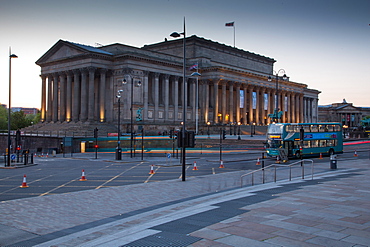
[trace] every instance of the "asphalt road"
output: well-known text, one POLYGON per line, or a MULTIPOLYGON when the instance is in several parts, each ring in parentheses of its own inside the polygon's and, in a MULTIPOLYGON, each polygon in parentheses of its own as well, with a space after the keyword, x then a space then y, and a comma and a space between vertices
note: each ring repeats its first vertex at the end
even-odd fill
MULTIPOLYGON (((34 158, 37 165, 26 167, 19 169, 0 169, 0 202, 5 201, 29 197, 42 196, 108 187, 140 183, 156 182, 157 181, 181 178, 181 174, 182 170, 178 159, 154 158, 145 158, 142 162, 139 157, 132 159, 128 157, 124 156, 121 162, 114 161, 114 154, 98 154, 98 159, 95 159, 95 155, 90 153, 83 156, 76 154, 72 157, 63 157, 61 154, 56 157, 40 158, 34 158), (26 175, 26 181, 29 188, 19 188, 22 184, 24 175, 26 175), (80 181, 83 169, 85 172, 86 181, 80 181), (153 165, 154 174, 150 174, 151 165, 153 165)), ((238 170, 253 170, 261 167, 256 165, 257 157, 261 157, 261 152, 254 152, 243 154, 225 154, 223 157, 225 168, 220 168, 219 155, 215 154, 211 155, 192 155, 187 157, 186 177, 207 175, 238 170), (193 170, 194 164, 196 160, 198 170, 193 170)), ((369 159, 369 144, 363 145, 358 145, 344 146, 345 153, 338 156, 338 167, 342 161, 348 159, 369 159), (358 153, 358 157, 354 157, 354 149, 358 153)), ((329 167, 329 157, 322 159, 315 158, 314 163, 328 162, 329 167)), ((272 158, 268 158, 264 160, 266 166, 275 162, 272 158)))

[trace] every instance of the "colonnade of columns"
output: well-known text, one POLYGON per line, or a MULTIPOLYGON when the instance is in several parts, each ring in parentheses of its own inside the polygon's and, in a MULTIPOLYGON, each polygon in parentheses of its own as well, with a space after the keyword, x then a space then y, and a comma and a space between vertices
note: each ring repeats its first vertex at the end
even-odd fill
POLYGON ((97 121, 104 122, 108 118, 112 118, 111 114, 107 114, 106 104, 110 99, 110 94, 108 93, 112 87, 112 78, 108 70, 104 69, 100 69, 93 67, 77 69, 48 74, 41 74, 42 81, 41 114, 41 121, 51 122, 90 121, 90 122, 97 121))
MULTIPOLYGON (((276 89, 245 83, 215 79, 209 80, 202 79, 198 81, 194 78, 187 78, 187 106, 183 105, 183 78, 179 76, 147 71, 136 72, 136 78, 141 81, 141 87, 131 89, 133 83, 121 84, 125 73, 119 70, 114 73, 110 70, 91 67, 41 75, 42 85, 41 120, 48 122, 83 122, 87 121, 112 122, 116 120, 117 101, 114 96, 117 89, 125 89, 122 98, 123 110, 122 119, 129 119, 131 96, 134 100, 132 105, 134 112, 142 107, 142 121, 149 124, 173 123, 177 124, 183 120, 182 108, 186 107, 186 117, 188 121, 195 122, 198 115, 199 124, 227 124, 231 123, 267 125, 272 120, 267 116, 275 111, 276 89), (196 103, 198 89, 198 106, 196 103), (135 93, 131 95, 129 90, 135 93)), ((317 108, 317 99, 304 98, 302 93, 298 92, 279 90, 278 103, 279 110, 283 112, 281 122, 299 122, 315 120, 312 116, 317 116, 314 102, 317 108)))

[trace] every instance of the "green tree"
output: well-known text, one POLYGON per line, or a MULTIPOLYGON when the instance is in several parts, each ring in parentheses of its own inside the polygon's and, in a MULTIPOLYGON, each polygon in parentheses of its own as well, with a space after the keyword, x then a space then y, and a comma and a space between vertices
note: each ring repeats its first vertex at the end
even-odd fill
POLYGON ((31 121, 30 120, 26 118, 26 116, 23 111, 19 111, 15 112, 12 112, 11 115, 11 129, 14 130, 15 130, 27 127, 27 126, 31 125, 31 121))
POLYGON ((8 120, 7 113, 7 109, 3 107, 0 107, 0 130, 7 130, 7 118, 8 120))

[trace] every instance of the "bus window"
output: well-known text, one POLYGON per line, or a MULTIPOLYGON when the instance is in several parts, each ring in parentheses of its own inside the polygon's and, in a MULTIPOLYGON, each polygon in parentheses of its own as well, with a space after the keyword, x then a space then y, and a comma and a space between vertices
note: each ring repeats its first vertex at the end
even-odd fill
POLYGON ((319 141, 317 140, 312 140, 311 143, 311 147, 319 147, 319 141))
POLYGON ((327 146, 332 146, 330 147, 336 146, 336 140, 327 140, 327 146))
POLYGON ((294 126, 292 125, 286 125, 285 128, 286 132, 290 133, 293 132, 294 132, 294 126))
POLYGON ((319 130, 318 125, 313 124, 312 126, 311 124, 311 132, 319 132, 319 130))
POLYGON ((311 132, 310 129, 310 125, 304 125, 302 126, 305 132, 308 133, 306 132, 311 132))
POLYGON ((333 131, 337 132, 341 131, 341 129, 340 125, 333 125, 333 131))
POLYGON ((303 141, 303 148, 309 148, 310 146, 310 141, 303 141))
POLYGON ((319 140, 319 147, 326 147, 326 140, 319 140))
POLYGON ((327 132, 328 130, 327 131, 327 126, 325 125, 319 125, 319 132, 327 132))

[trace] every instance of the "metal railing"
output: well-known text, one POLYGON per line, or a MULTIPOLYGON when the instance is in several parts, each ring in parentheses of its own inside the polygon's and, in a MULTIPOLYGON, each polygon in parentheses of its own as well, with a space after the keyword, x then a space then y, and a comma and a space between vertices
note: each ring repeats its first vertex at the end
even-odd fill
POLYGON ((242 188, 243 186, 243 178, 247 176, 251 176, 251 185, 254 186, 255 182, 255 174, 259 172, 263 173, 262 174, 262 178, 261 179, 263 185, 265 182, 265 172, 269 170, 269 169, 273 169, 273 180, 276 184, 277 178, 277 168, 289 168, 289 181, 291 181, 292 177, 292 167, 298 165, 302 166, 301 167, 301 171, 299 176, 295 176, 297 177, 301 176, 303 180, 305 176, 305 168, 304 164, 308 162, 312 163, 311 164, 311 179, 313 179, 314 171, 314 165, 313 160, 305 159, 287 165, 279 164, 272 164, 253 171, 243 175, 240 178, 240 183, 242 188))

